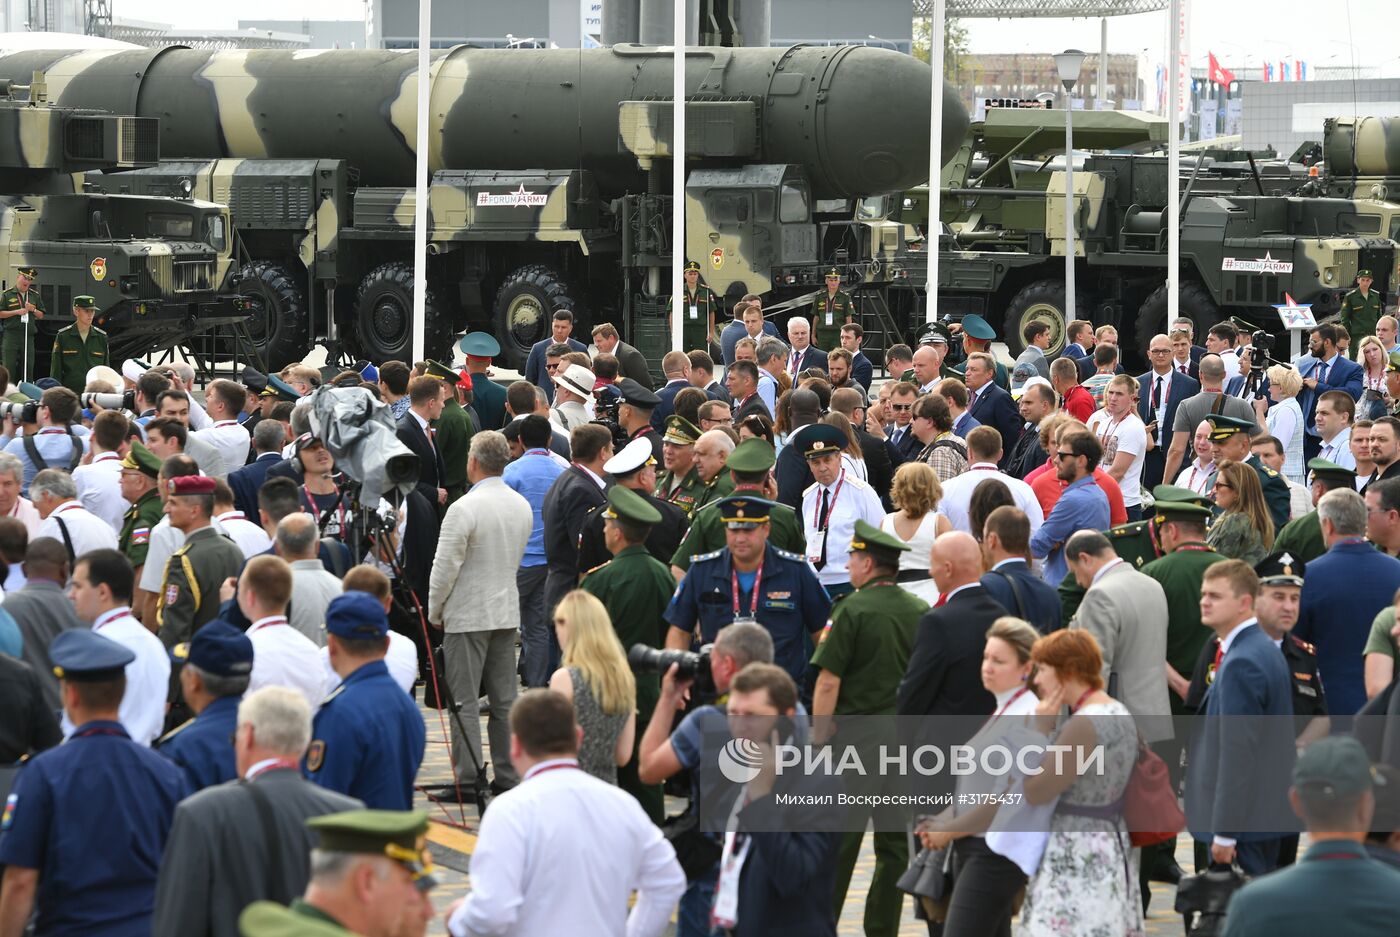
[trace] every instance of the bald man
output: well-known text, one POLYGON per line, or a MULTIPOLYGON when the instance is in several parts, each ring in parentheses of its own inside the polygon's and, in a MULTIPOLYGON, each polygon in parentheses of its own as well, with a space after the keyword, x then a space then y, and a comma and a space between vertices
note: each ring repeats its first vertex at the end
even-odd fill
MULTIPOLYGON (((980 671, 986 632, 997 618, 1011 614, 978 583, 983 570, 981 548, 970 534, 958 530, 938 536, 930 552, 930 572, 941 594, 936 604, 922 616, 912 653, 897 695, 897 715, 928 716, 985 716, 993 713, 994 697, 982 685, 980 671)), ((940 744, 962 744, 977 726, 973 720, 952 720, 943 731, 952 735, 938 738, 940 744)))

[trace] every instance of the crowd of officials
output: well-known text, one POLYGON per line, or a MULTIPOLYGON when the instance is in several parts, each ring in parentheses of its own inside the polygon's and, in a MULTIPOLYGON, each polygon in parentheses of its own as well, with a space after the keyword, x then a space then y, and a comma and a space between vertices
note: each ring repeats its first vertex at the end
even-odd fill
POLYGON ((874 872, 862 905, 867 935, 895 935, 908 899, 899 881, 913 861, 951 874, 941 899, 913 901, 934 935, 1142 934, 1151 881, 1179 882, 1173 840, 1135 848, 1122 806, 1146 747, 1164 761, 1197 845, 1196 871, 1231 865, 1250 877, 1226 916, 1227 933, 1314 931, 1312 888, 1327 890, 1326 921, 1355 935, 1391 931, 1382 896, 1400 884, 1400 778, 1386 764, 1400 739, 1351 736, 1351 716, 1395 708, 1400 559, 1400 355, 1393 318, 1355 338, 1324 324, 1296 362, 1272 361, 1226 322, 1196 343, 1189 318, 1149 340, 1147 372, 1124 373, 1115 330, 1071 321, 1064 353, 1050 357, 1048 325, 1027 325, 1024 352, 1009 366, 990 354, 994 331, 977 315, 884 350, 880 387, 840 278, 780 335, 751 296, 724 323, 690 270, 685 325, 696 349, 664 355, 659 387, 644 356, 603 323, 582 343, 563 309, 513 384, 492 380, 499 344, 482 332, 461 339, 465 367, 393 361, 327 374, 303 365, 208 382, 200 400, 187 365, 86 371, 83 391, 130 396, 119 409, 46 378, 39 399, 6 410, 0 466, 0 762, 8 791, 0 839, 0 933, 422 935, 433 916, 426 814, 412 811, 428 733, 419 705, 444 711, 454 780, 429 798, 483 806, 468 895, 447 914, 450 934, 661 934, 674 915, 678 934, 833 934, 866 836, 777 817, 773 745, 838 743, 844 717, 965 717, 939 741, 976 747, 1028 736, 1106 752, 1103 771, 1081 776, 1058 767, 1015 781, 1038 820, 1009 820, 996 804, 1005 782, 961 777, 947 811, 895 818, 874 811, 874 872), (421 469, 414 487, 386 494, 375 536, 358 541, 354 490, 312 417, 312 397, 321 386, 359 388, 382 403, 421 469), (763 753, 759 775, 728 794, 723 835, 698 828, 695 783, 718 735, 744 737, 763 753), (712 692, 702 699, 690 669, 628 663, 656 649, 704 652, 712 692), (1297 731, 1224 739, 1225 717, 1281 717, 1297 731), (1295 812, 1311 836, 1309 849, 1268 822, 1295 812), (666 817, 666 784, 690 801, 687 815, 666 817), (1037 826, 1035 836, 996 835, 1008 823, 1037 826))

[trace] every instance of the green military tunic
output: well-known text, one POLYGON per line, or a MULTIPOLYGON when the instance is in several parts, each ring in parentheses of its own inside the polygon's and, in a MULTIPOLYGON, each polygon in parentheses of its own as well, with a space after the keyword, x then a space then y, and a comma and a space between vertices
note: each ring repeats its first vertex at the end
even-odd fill
POLYGON ((466 492, 468 486, 466 468, 471 437, 478 430, 470 414, 454 399, 449 399, 445 402, 441 415, 433 424, 437 431, 435 441, 442 458, 444 469, 443 487, 447 493, 448 506, 466 492))
POLYGON ((77 393, 82 393, 85 388, 87 372, 94 366, 108 364, 108 346, 106 332, 95 326, 90 327, 86 338, 81 336, 76 325, 70 325, 60 330, 55 337, 50 365, 51 376, 61 384, 77 393))
POLYGON ((1276 535, 1273 550, 1287 552, 1305 564, 1326 553, 1326 547, 1321 530, 1318 512, 1314 510, 1291 521, 1276 535))
POLYGON ((151 489, 135 502, 124 515, 124 522, 119 539, 119 549, 137 570, 144 565, 147 557, 151 530, 157 525, 163 515, 163 505, 157 490, 151 489))
POLYGON ((225 579, 238 576, 244 564, 243 552, 233 541, 210 526, 198 529, 189 534, 184 544, 172 554, 166 564, 161 591, 157 598, 156 619, 161 640, 168 649, 188 641, 193 633, 217 615, 220 606, 219 591, 225 579))
MULTIPOLYGON (((722 312, 721 304, 715 293, 705 285, 699 283, 694 293, 683 287, 685 301, 683 310, 682 335, 683 351, 708 349, 711 324, 717 320, 722 312)), ((670 300, 668 300, 668 312, 670 308, 670 300)))
POLYGON ((691 515, 703 508, 717 502, 734 491, 734 482, 729 472, 722 469, 714 480, 708 483, 702 483, 700 491, 697 495, 695 504, 691 511, 691 515))
POLYGON ((240 914, 238 921, 239 930, 242 937, 354 937, 353 932, 345 928, 331 916, 299 899, 295 899, 289 908, 271 901, 258 901, 251 904, 240 914))
MULTIPOLYGON (((819 345, 818 339, 819 331, 828 336, 839 334, 840 327, 850 321, 854 321, 857 314, 855 305, 851 296, 845 290, 837 290, 834 294, 824 291, 814 299, 811 309, 811 340, 813 345, 819 345)), ((834 341, 830 347, 836 347, 834 341)))
MULTIPOLYGON (((3 335, 0 339, 0 359, 9 371, 13 382, 17 384, 22 380, 34 380, 39 376, 35 367, 35 335, 38 327, 38 323, 31 314, 25 322, 19 316, 0 319, 3 335)), ((14 286, 0 293, 0 311, 23 309, 27 302, 32 303, 39 312, 47 312, 37 290, 32 286, 24 295, 14 286)))
POLYGON ((1353 347, 1357 347, 1362 337, 1375 334, 1378 320, 1383 313, 1381 295, 1373 288, 1363 295, 1360 289, 1356 288, 1347 293, 1340 306, 1340 322, 1346 329, 1351 338, 1353 347))
MULTIPOLYGON (((692 514, 691 527, 670 561, 672 566, 687 572, 693 557, 723 549, 727 543, 723 519, 717 506, 710 504, 692 514)), ((805 555, 806 545, 804 527, 794 510, 787 505, 775 503, 769 508, 770 528, 769 541, 777 548, 800 556, 805 555)), ((740 489, 762 497, 762 491, 750 485, 740 489)))
MULTIPOLYGON (((622 550, 610 561, 591 570, 582 580, 581 588, 598 598, 606 608, 624 651, 637 644, 662 648, 669 626, 663 616, 675 590, 675 582, 668 568, 649 553, 644 545, 632 545, 622 550)), ((634 747, 634 758, 618 770, 618 786, 633 794, 651 819, 658 824, 664 819, 664 798, 662 784, 643 785, 638 778, 638 758, 634 747)), ((640 742, 659 696, 659 677, 655 674, 636 674, 637 702, 636 745, 640 742)))
MULTIPOLYGON (((1182 543, 1174 552, 1141 566, 1141 572, 1155 580, 1161 585, 1167 600, 1169 615, 1167 625, 1167 662, 1182 676, 1189 679, 1203 646, 1211 635, 1211 631, 1202 625, 1200 617, 1200 595, 1205 569, 1224 558, 1202 542, 1182 543)), ((1169 696, 1174 715, 1186 714, 1184 701, 1173 692, 1169 696)))
POLYGON ((699 477, 697 469, 693 465, 673 490, 674 474, 669 470, 663 471, 658 477, 655 495, 681 508, 689 517, 695 509, 705 486, 699 477))

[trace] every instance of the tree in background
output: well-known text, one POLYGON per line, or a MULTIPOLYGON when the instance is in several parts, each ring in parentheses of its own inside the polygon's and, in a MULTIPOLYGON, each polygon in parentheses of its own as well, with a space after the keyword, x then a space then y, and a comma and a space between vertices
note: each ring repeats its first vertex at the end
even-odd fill
MULTIPOLYGON (((956 85, 960 76, 963 56, 968 53, 968 31, 957 18, 946 18, 943 38, 944 46, 944 77, 956 85)), ((914 56, 925 62, 930 62, 930 34, 934 0, 912 0, 913 30, 912 48, 914 56)))

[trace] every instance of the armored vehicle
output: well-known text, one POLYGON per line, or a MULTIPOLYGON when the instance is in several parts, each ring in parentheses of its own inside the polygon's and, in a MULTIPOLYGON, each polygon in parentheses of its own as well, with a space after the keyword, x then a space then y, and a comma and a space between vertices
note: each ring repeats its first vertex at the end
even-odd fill
MULTIPOLYGON (((28 51, 0 58, 0 76, 45 68, 58 101, 161 117, 162 166, 88 182, 111 192, 169 193, 185 187, 231 207, 258 302, 252 330, 273 366, 301 357, 316 340, 375 360, 408 356, 411 334, 413 181, 417 75, 414 57, 393 51, 223 52, 171 49, 109 52, 28 51)), ((532 343, 547 336, 550 312, 570 307, 586 324, 609 319, 643 350, 670 348, 665 316, 675 247, 669 243, 672 55, 668 48, 620 45, 596 50, 504 50, 457 48, 435 52, 431 76, 430 231, 426 334, 428 354, 444 354, 453 334, 469 326, 492 328, 513 364, 520 366, 532 343)), ((902 225, 862 202, 927 180, 929 67, 908 56, 873 47, 688 49, 686 257, 702 264, 705 283, 729 301, 751 291, 771 305, 794 307, 822 287, 824 270, 834 264, 878 305, 908 304, 902 225)), ((965 134, 966 112, 946 86, 944 140, 955 147, 965 134)))
POLYGON ((48 314, 38 324, 35 368, 27 377, 46 376, 53 333, 72 322, 72 298, 90 294, 96 299, 97 324, 109 332, 109 354, 112 361, 173 347, 195 334, 245 319, 238 295, 227 288, 233 271, 231 227, 226 208, 190 197, 166 198, 89 192, 78 187, 73 174, 102 169, 118 170, 154 166, 158 161, 158 120, 47 104, 43 75, 35 75, 30 85, 19 87, 0 81, 0 141, 0 192, 0 289, 12 285, 18 267, 38 267, 38 291, 48 314), (16 91, 25 92, 28 104, 16 100, 16 91))

